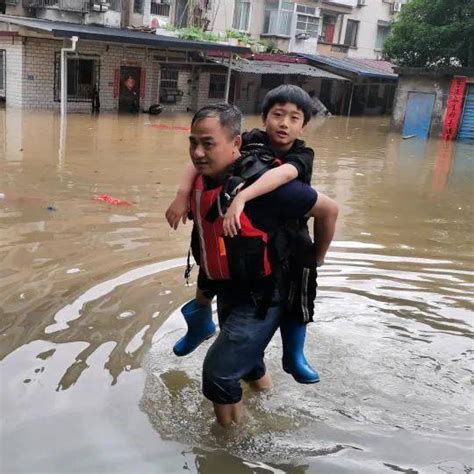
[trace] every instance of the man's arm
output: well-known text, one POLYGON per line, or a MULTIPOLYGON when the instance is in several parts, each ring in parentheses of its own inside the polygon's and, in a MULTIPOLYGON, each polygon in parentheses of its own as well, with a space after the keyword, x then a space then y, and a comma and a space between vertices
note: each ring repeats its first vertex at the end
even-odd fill
POLYGON ((331 242, 334 236, 337 218, 339 211, 339 206, 334 200, 319 192, 318 198, 315 204, 308 214, 307 217, 314 217, 314 234, 316 250, 316 255, 318 266, 322 265, 331 242))
POLYGON ((175 198, 165 213, 166 218, 170 226, 176 230, 179 224, 179 221, 182 220, 183 224, 186 222, 187 215, 189 208, 189 200, 191 191, 195 180, 197 176, 197 171, 192 163, 188 163, 179 184, 177 193, 175 198))

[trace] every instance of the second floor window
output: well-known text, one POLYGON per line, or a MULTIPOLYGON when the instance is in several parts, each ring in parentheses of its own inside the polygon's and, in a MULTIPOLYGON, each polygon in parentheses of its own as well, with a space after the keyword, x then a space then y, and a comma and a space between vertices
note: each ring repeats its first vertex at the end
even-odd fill
POLYGON ((347 23, 344 44, 351 47, 357 47, 357 39, 359 22, 355 20, 348 20, 347 23))
POLYGON ((323 42, 330 43, 334 43, 335 30, 336 26, 337 18, 336 16, 328 15, 323 15, 322 25, 322 29, 320 39, 323 42))
POLYGON ((315 7, 311 7, 303 5, 297 5, 296 9, 297 13, 296 34, 303 33, 308 34, 309 36, 314 38, 318 36, 319 28, 319 19, 316 15, 316 11, 315 7))
POLYGON ((250 1, 239 0, 235 0, 235 5, 233 21, 233 29, 244 31, 248 31, 249 27, 250 14, 250 10, 251 6, 250 1))
POLYGON ((266 0, 265 9, 263 33, 266 34, 280 36, 290 36, 294 9, 294 3, 281 0, 266 0))
POLYGON ((377 28, 377 34, 375 46, 375 49, 382 50, 385 42, 390 32, 390 27, 385 25, 378 25, 377 28))

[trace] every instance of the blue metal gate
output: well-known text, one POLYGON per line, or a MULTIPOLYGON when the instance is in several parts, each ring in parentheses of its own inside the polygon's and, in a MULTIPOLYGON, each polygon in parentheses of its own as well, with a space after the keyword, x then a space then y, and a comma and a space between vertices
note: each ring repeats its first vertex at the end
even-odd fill
POLYGON ((415 135, 420 138, 427 138, 429 133, 432 116, 433 107, 435 98, 435 94, 429 93, 410 92, 408 98, 405 115, 403 130, 403 136, 415 135))
POLYGON ((463 114, 461 120, 460 127, 458 133, 458 140, 469 141, 474 141, 474 85, 470 84, 468 87, 464 107, 463 114))

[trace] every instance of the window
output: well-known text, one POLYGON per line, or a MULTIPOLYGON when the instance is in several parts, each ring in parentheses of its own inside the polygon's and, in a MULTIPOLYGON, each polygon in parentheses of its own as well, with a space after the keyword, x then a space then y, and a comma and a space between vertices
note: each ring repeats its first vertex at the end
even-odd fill
POLYGON ((261 78, 261 87, 264 89, 272 89, 282 84, 282 82, 284 78, 285 77, 279 74, 263 74, 261 78))
POLYGON ((174 92, 178 90, 179 69, 163 68, 161 69, 160 90, 160 95, 164 93, 174 92))
POLYGON ((353 47, 357 47, 357 38, 359 22, 355 20, 348 20, 347 22, 345 38, 344 43, 345 45, 353 47))
POLYGON ((320 39, 323 42, 330 43, 334 43, 334 37, 337 18, 336 16, 328 15, 323 15, 322 25, 322 29, 320 39))
POLYGON ((133 9, 134 13, 143 14, 144 8, 144 0, 134 0, 133 7, 133 9))
POLYGON ((0 50, 0 97, 4 98, 5 96, 6 80, 6 54, 5 50, 0 50))
MULTIPOLYGON (((67 62, 67 98, 68 102, 87 102, 91 100, 92 94, 95 86, 99 92, 100 76, 100 66, 99 59, 95 57, 85 57, 77 56, 75 57, 68 57, 67 62)), ((55 66, 54 97, 56 101, 60 101, 60 93, 61 89, 60 84, 60 52, 56 52, 55 61, 55 66)))
POLYGON ((290 36, 294 9, 294 3, 281 0, 267 0, 265 6, 264 22, 263 33, 266 34, 280 36, 290 36))
POLYGON ((210 78, 209 91, 208 98, 217 99, 225 99, 226 79, 226 75, 222 74, 210 74, 210 78))
POLYGON ((319 19, 316 15, 316 8, 303 5, 297 5, 296 9, 297 15, 296 34, 306 33, 311 37, 315 38, 318 36, 319 28, 319 19))
POLYGON ((244 31, 248 31, 249 27, 250 13, 250 5, 251 5, 249 1, 239 0, 235 0, 235 5, 233 23, 233 28, 237 30, 244 31))
POLYGON ((154 1, 152 1, 150 8, 150 14, 155 15, 169 17, 170 9, 170 5, 166 3, 158 3, 154 1))
POLYGON ((375 46, 375 49, 382 50, 385 42, 390 32, 390 27, 388 26, 382 25, 378 25, 377 28, 377 34, 375 46))

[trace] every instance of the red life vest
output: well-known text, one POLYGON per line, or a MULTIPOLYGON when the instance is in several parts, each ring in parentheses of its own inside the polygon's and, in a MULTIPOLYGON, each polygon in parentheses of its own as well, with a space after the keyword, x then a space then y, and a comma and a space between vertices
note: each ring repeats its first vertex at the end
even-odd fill
POLYGON ((198 230, 200 253, 200 265, 210 280, 229 280, 234 279, 251 281, 269 276, 272 272, 268 252, 269 235, 263 231, 254 226, 244 211, 240 216, 241 230, 238 237, 224 237, 223 228, 223 215, 221 211, 220 195, 224 185, 206 191, 202 176, 198 176, 194 184, 192 193, 191 206, 193 217, 198 230), (212 207, 217 204, 219 211, 217 216, 212 222, 206 218, 212 207), (252 253, 252 260, 247 257, 252 253), (252 243, 251 249, 247 244, 252 243))

